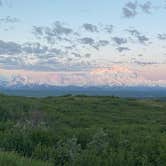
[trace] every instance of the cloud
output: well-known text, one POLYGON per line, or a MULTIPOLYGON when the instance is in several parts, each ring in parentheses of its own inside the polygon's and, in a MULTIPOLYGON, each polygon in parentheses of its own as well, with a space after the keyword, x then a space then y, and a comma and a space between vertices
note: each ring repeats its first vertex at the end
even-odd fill
POLYGON ((131 50, 127 47, 118 47, 117 50, 120 52, 127 51, 131 50))
MULTIPOLYGON (((71 50, 74 52, 78 51, 77 48, 82 48, 85 46, 83 45, 88 45, 97 50, 99 50, 101 46, 102 47, 107 46, 109 43, 109 41, 101 38, 101 40, 98 40, 98 41, 91 37, 87 36, 87 37, 82 35, 79 31, 79 28, 77 28, 77 30, 70 28, 69 28, 59 21, 57 21, 51 26, 33 26, 32 32, 38 41, 39 40, 44 41, 48 44, 52 46, 56 44, 62 47, 66 50, 66 52, 70 54, 71 56, 71 50)), ((98 32, 99 37, 101 34, 97 26, 89 23, 85 23, 81 26, 88 32, 93 33, 98 32)), ((113 26, 111 25, 105 25, 103 31, 106 33, 111 33, 112 31, 113 26)))
POLYGON ((145 44, 148 40, 149 42, 149 38, 144 35, 138 35, 137 37, 138 41, 142 44, 145 44))
POLYGON ((137 14, 137 10, 136 12, 138 5, 137 1, 133 2, 129 1, 130 2, 126 3, 124 8, 123 9, 123 16, 127 18, 132 18, 136 16, 137 14))
MULTIPOLYGON (((95 40, 88 36, 88 37, 82 35, 78 26, 76 29, 69 28, 66 24, 59 22, 61 21, 56 21, 53 25, 49 26, 33 26, 32 32, 38 41, 39 40, 45 41, 49 44, 52 45, 56 44, 60 44, 60 42, 65 42, 71 45, 66 47, 72 47, 72 45, 78 45, 77 41, 80 41, 80 43, 86 45, 84 44, 89 45, 95 48, 96 49, 100 49, 97 47, 100 47, 105 46, 109 44, 109 41, 102 39, 97 42, 95 42, 95 40)), ((97 33, 98 37, 99 36, 101 35, 101 31, 100 31, 98 26, 88 23, 84 23, 81 27, 85 29, 88 32, 93 33, 97 33)), ((113 25, 101 25, 102 29, 102 32, 107 33, 112 33, 113 27, 113 25)))
POLYGON ((1 40, 0 41, 0 55, 8 54, 6 55, 20 54, 21 52, 21 46, 19 44, 12 42, 5 42, 1 40))
POLYGON ((26 43, 20 44, 13 42, 7 42, 0 40, 0 55, 13 55, 28 54, 26 55, 31 54, 33 54, 35 56, 40 56, 42 55, 46 57, 49 56, 63 55, 65 54, 61 49, 55 48, 51 47, 53 48, 49 48, 46 46, 42 45, 39 43, 26 43))
POLYGON ((47 53, 48 49, 48 47, 46 46, 42 46, 38 43, 26 43, 22 45, 22 52, 24 52, 28 54, 43 54, 47 53))
POLYGON ((0 0, 0 7, 7 6, 8 7, 12 7, 12 3, 11 0, 0 0))
POLYGON ((140 5, 140 7, 144 13, 150 14, 151 12, 152 7, 152 3, 149 1, 145 2, 145 3, 140 5))
POLYGON ((50 49, 48 49, 48 55, 52 55, 53 56, 57 55, 61 55, 61 56, 65 54, 65 53, 62 49, 52 48, 50 49))
POLYGON ((119 37, 113 37, 112 39, 117 45, 121 45, 127 43, 127 39, 119 37))
POLYGON ((50 44, 54 44, 56 42, 54 41, 61 40, 70 42, 70 39, 66 38, 69 36, 67 35, 73 34, 73 30, 70 28, 66 26, 62 23, 60 21, 56 21, 53 25, 49 27, 50 26, 44 26, 46 27, 40 26, 33 26, 32 32, 35 36, 36 37, 38 38, 36 39, 43 39, 47 41, 49 45, 50 44))
POLYGON ((98 43, 99 47, 102 46, 106 46, 110 43, 109 42, 108 40, 99 40, 98 43))
POLYGON ((158 39, 162 40, 166 40, 166 34, 158 34, 158 39))
POLYGON ((100 40, 96 42, 94 46, 96 49, 100 49, 100 47, 104 47, 108 45, 109 45, 110 42, 107 40, 100 40))
POLYGON ((146 44, 147 41, 149 41, 149 38, 146 36, 142 34, 138 31, 139 30, 133 29, 129 30, 131 29, 126 30, 139 41, 138 42, 142 44, 146 44))
POLYGON ((4 5, 3 4, 2 0, 0 0, 0 7, 4 5))
POLYGON ((13 57, 0 57, 0 63, 2 63, 6 65, 10 65, 8 64, 13 65, 13 64, 16 65, 18 64, 17 59, 19 58, 13 57))
POLYGON ((92 38, 88 37, 84 37, 84 38, 79 39, 80 43, 86 45, 88 45, 96 49, 97 50, 101 48, 99 47, 103 47, 108 45, 109 43, 109 41, 107 40, 102 40, 96 41, 92 38))
POLYGON ((91 54, 89 53, 87 53, 83 55, 79 54, 81 53, 72 52, 71 54, 75 56, 77 58, 90 58, 91 56, 91 54))
POLYGON ((94 39, 93 39, 89 37, 83 37, 85 38, 81 38, 80 41, 82 44, 91 45, 89 46, 94 46, 95 42, 94 39))
POLYGON ((152 9, 156 8, 154 7, 153 7, 151 2, 150 1, 146 1, 143 3, 138 3, 138 1, 128 1, 130 2, 126 3, 122 10, 123 12, 123 16, 126 18, 134 18, 137 14, 138 16, 138 12, 141 10, 143 13, 147 14, 150 14, 152 9))
POLYGON ((78 64, 78 62, 73 60, 78 60, 78 57, 81 62, 84 58, 88 58, 92 55, 88 53, 87 54, 83 53, 82 54, 82 55, 76 52, 71 50, 68 52, 64 49, 54 47, 50 47, 45 45, 41 45, 40 43, 25 43, 21 44, 13 42, 9 42, 1 41, 0 39, 0 65, 6 68, 14 70, 12 69, 16 69, 37 70, 47 71, 62 70, 69 70, 67 69, 74 70, 79 70, 79 67, 82 68, 90 65, 83 62, 80 63, 82 64, 78 64), (72 59, 74 58, 70 55, 74 55, 77 59, 72 59))
POLYGON ((87 53, 83 56, 86 58, 92 57, 91 56, 91 54, 89 53, 87 53))
POLYGON ((76 48, 76 44, 75 46, 74 44, 70 46, 65 46, 64 48, 67 50, 72 50, 76 48))
POLYGON ((142 66, 149 65, 156 65, 160 63, 155 62, 151 62, 139 61, 135 60, 134 63, 142 66))
POLYGON ((85 25, 84 23, 82 27, 87 31, 90 32, 94 33, 92 32, 98 32, 98 27, 96 25, 88 24, 90 23, 85 23, 85 25))
POLYGON ((20 20, 19 19, 15 17, 7 16, 8 17, 0 18, 0 23, 9 24, 9 23, 12 24, 20 22, 20 20))
POLYGON ((140 35, 140 32, 138 30, 134 29, 127 29, 126 31, 130 33, 132 36, 136 36, 140 35))
POLYGON ((143 56, 143 54, 139 54, 136 56, 141 57, 143 56))
POLYGON ((44 32, 44 28, 43 27, 33 26, 33 30, 32 33, 36 36, 38 37, 43 36, 44 32))
POLYGON ((75 57, 80 58, 81 56, 81 54, 73 52, 72 53, 75 57))
POLYGON ((107 33, 112 33, 113 31, 113 27, 115 26, 111 25, 106 25, 104 29, 107 33))
POLYGON ((5 17, 0 17, 0 27, 1 25, 0 29, 1 28, 5 31, 13 30, 14 29, 14 25, 20 22, 21 22, 21 20, 15 17, 7 16, 5 17))
POLYGON ((60 21, 56 21, 53 25, 53 30, 52 28, 53 32, 54 34, 55 32, 55 35, 59 36, 64 35, 68 35, 72 33, 74 31, 72 29, 64 26, 60 21))

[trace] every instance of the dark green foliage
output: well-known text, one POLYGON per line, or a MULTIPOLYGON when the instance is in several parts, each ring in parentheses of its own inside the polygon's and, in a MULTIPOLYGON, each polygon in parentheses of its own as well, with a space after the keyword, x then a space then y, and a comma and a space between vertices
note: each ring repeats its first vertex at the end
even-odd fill
POLYGON ((90 97, 82 95, 78 96, 67 95, 59 97, 35 98, 13 97, 0 95, 0 166, 13 165, 19 166, 26 165, 51 165, 62 166, 62 165, 69 166, 125 166, 166 166, 166 102, 158 100, 147 100, 125 99, 114 97, 90 97))
POLYGON ((24 157, 22 157, 18 155, 13 152, 0 152, 0 165, 3 166, 53 166, 53 164, 47 162, 43 162, 38 160, 30 159, 28 159, 24 157))

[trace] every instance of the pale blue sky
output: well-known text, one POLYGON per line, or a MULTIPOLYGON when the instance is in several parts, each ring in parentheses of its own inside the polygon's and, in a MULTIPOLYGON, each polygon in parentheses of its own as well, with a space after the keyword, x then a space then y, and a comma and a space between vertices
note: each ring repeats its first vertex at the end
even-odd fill
MULTIPOLYGON (((35 25, 48 25, 57 20, 68 23, 70 25, 75 26, 79 26, 83 23, 87 22, 93 24, 101 23, 106 24, 112 24, 118 27, 123 28, 128 28, 129 26, 133 26, 137 28, 141 31, 147 32, 152 34, 159 33, 164 33, 166 25, 164 18, 166 18, 166 10, 163 9, 164 5, 164 0, 150 0, 155 8, 160 7, 160 9, 152 9, 152 14, 145 14, 138 10, 139 14, 134 18, 127 19, 123 18, 122 9, 127 1, 128 0, 102 0, 104 1, 98 0, 5 0, 1 0, 4 1, 4 7, 0 7, 0 16, 2 17, 11 16, 19 18, 21 21, 19 24, 15 25, 15 32, 10 33, 10 36, 0 30, 1 39, 2 37, 5 41, 5 36, 8 35, 7 39, 15 40, 22 39, 26 40, 27 35, 29 35, 30 28, 35 25)), ((138 0, 139 3, 143 3, 147 0, 138 0)))

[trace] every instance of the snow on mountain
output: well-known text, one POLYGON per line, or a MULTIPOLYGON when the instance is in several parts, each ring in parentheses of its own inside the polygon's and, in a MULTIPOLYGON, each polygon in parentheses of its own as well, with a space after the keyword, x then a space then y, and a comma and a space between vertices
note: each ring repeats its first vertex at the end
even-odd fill
MULTIPOLYGON (((18 72, 13 71, 12 74, 8 72, 10 76, 8 76, 6 71, 5 77, 1 75, 0 76, 0 87, 13 88, 25 88, 23 87, 32 88, 37 88, 41 87, 48 88, 46 87, 65 86, 77 86, 81 87, 98 86, 102 87, 105 86, 113 87, 118 86, 116 87, 122 86, 126 87, 130 86, 161 86, 166 87, 166 83, 165 80, 158 80, 158 81, 147 79, 138 71, 135 71, 126 67, 114 66, 115 67, 107 68, 95 68, 91 70, 83 72, 51 72, 47 73, 37 72, 31 72, 25 73, 27 72, 23 71, 18 74, 18 72)), ((5 72, 0 72, 3 73, 5 72)))

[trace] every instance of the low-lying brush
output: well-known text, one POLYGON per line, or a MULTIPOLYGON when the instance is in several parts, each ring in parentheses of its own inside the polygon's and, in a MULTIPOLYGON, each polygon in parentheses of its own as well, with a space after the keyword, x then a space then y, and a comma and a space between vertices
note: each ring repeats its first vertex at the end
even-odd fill
POLYGON ((0 165, 5 166, 36 166, 40 165, 73 166, 131 166, 166 166, 166 102, 158 100, 146 100, 126 99, 114 97, 88 97, 83 95, 77 96, 68 95, 59 97, 37 98, 29 98, 0 95, 0 165))

